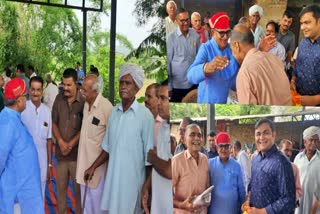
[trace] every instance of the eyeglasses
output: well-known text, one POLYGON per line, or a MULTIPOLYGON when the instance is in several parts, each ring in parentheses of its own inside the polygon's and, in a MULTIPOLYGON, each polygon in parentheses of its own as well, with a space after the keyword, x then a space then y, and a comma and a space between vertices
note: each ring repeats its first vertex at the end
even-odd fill
POLYGON ((215 29, 213 30, 216 31, 218 34, 219 32, 220 37, 224 37, 226 34, 228 38, 229 37, 231 33, 231 30, 223 31, 219 31, 215 29))
POLYGON ((188 23, 189 22, 189 18, 185 19, 179 19, 181 20, 177 19, 182 23, 188 23))
POLYGON ((230 144, 218 144, 218 146, 220 149, 224 148, 225 149, 229 149, 230 148, 230 144))

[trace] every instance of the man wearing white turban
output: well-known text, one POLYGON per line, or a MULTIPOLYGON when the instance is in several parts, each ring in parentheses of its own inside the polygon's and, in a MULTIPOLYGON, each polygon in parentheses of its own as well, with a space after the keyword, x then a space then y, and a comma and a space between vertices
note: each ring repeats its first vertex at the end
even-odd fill
MULTIPOLYGON (((305 129, 303 133, 303 137, 305 149, 297 155, 294 161, 294 162, 297 166, 299 170, 300 180, 303 192, 305 191, 304 186, 305 180, 308 180, 309 173, 307 172, 318 162, 319 164, 320 157, 320 153, 317 149, 319 142, 320 128, 315 126, 312 126, 306 129, 305 129)), ((305 200, 304 203, 308 203, 305 200)), ((300 200, 299 198, 301 205, 301 197, 300 200)), ((302 210, 299 211, 302 213, 302 210)))
POLYGON ((253 5, 253 6, 249 8, 249 13, 251 25, 251 30, 254 36, 254 41, 255 47, 258 47, 258 45, 261 39, 265 34, 263 28, 259 25, 258 24, 260 20, 263 15, 263 8, 258 5, 253 5))
MULTIPOLYGON (((122 102, 114 107, 109 118, 107 130, 102 143, 103 151, 90 168, 96 168, 106 161, 108 166, 101 204, 101 208, 108 211, 109 214, 122 213, 142 213, 141 206, 141 195, 142 187, 147 175, 151 172, 151 167, 147 160, 147 154, 149 150, 153 149, 154 133, 154 119, 151 113, 146 107, 139 104, 135 97, 140 88, 143 86, 144 76, 143 70, 139 66, 131 64, 127 64, 120 68, 119 81, 119 94, 122 102)), ((89 180, 93 175, 93 171, 89 175, 89 180)))

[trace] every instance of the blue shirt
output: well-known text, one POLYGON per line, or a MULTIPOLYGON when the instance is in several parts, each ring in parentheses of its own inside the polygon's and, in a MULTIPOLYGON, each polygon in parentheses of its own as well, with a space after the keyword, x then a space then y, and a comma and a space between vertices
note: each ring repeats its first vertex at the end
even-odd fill
POLYGON ((251 190, 250 202, 250 206, 258 208, 266 208, 268 214, 272 213, 281 214, 286 214, 291 212, 295 207, 295 187, 293 171, 291 164, 287 158, 273 145, 270 150, 265 153, 264 158, 261 153, 261 152, 253 159, 252 164, 252 171, 251 180, 249 186, 249 193, 251 190))
POLYGON ((293 73, 297 78, 296 83, 297 91, 302 95, 316 95, 320 94, 320 85, 319 87, 320 79, 320 36, 313 44, 309 39, 305 38, 302 39, 299 45, 297 58, 295 66, 293 73))
POLYGON ((135 100, 128 110, 123 112, 122 104, 118 104, 113 110, 109 118, 107 130, 102 143, 102 149, 109 153, 108 167, 101 205, 102 210, 109 210, 109 214, 118 213, 141 213, 141 190, 146 177, 145 170, 145 166, 151 165, 147 161, 147 152, 151 149, 153 149, 154 141, 154 118, 148 109, 140 104, 135 100))
POLYGON ((218 156, 218 152, 217 151, 213 152, 212 153, 211 149, 208 149, 207 151, 208 155, 208 159, 213 158, 218 156))
POLYGON ((200 46, 200 37, 194 29, 190 28, 189 29, 187 36, 183 35, 179 27, 169 35, 167 42, 167 63, 168 67, 169 91, 173 89, 188 89, 192 87, 192 84, 188 82, 187 77, 187 71, 189 67, 193 62, 198 51, 200 46))
POLYGON ((237 62, 233 56, 229 44, 227 46, 224 50, 220 50, 215 40, 212 39, 201 45, 197 55, 194 62, 189 68, 187 75, 188 81, 194 84, 199 84, 198 89, 197 103, 211 103, 209 104, 220 103, 225 104, 227 101, 228 93, 230 88, 235 90, 236 77, 238 70, 239 66, 237 62), (204 64, 211 61, 215 56, 226 56, 229 60, 229 65, 222 70, 218 70, 213 73, 207 77, 204 75, 203 68, 204 64))
POLYGON ((77 71, 78 78, 77 82, 81 84, 82 86, 83 80, 85 77, 85 75, 83 71, 83 70, 80 69, 75 71, 77 71))
POLYGON ((27 213, 40 214, 44 213, 44 203, 42 197, 40 179, 40 169, 39 167, 37 151, 32 138, 26 127, 23 124, 21 120, 20 113, 10 108, 5 107, 0 114, 0 134, 1 138, 0 143, 0 213, 13 213, 13 207, 15 201, 19 202, 22 213, 27 213))
POLYGON ((241 213, 241 206, 244 201, 246 196, 242 173, 239 163, 232 158, 229 158, 226 164, 221 162, 220 157, 216 157, 209 160, 210 182, 214 187, 212 193, 211 203, 208 209, 208 213, 211 214, 227 213, 228 214, 237 214, 241 213))

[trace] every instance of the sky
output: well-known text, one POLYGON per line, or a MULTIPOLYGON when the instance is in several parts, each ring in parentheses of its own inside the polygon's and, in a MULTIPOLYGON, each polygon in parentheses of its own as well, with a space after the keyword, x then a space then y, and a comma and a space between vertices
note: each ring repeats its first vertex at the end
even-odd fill
MULTIPOLYGON (((117 0, 117 15, 116 32, 123 35, 127 37, 134 47, 135 48, 137 48, 142 41, 150 34, 153 23, 155 23, 155 20, 152 20, 146 25, 142 27, 138 27, 136 23, 136 19, 133 14, 134 8, 135 0, 117 0)), ((102 29, 109 30, 110 28, 110 17, 107 17, 104 15, 101 20, 101 25, 102 29)), ((81 25, 82 25, 82 12, 77 10, 75 10, 76 13, 81 25)))

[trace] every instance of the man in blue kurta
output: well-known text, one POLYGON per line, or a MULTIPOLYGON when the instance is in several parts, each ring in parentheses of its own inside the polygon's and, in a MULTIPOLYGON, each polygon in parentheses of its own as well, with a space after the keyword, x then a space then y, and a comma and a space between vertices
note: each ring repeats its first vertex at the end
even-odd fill
POLYGON ((209 214, 223 213, 234 214, 239 214, 241 211, 241 205, 245 200, 246 195, 241 168, 240 164, 237 161, 230 157, 230 148, 231 150, 230 139, 228 133, 224 132, 220 132, 216 137, 216 142, 219 156, 209 160, 210 182, 214 187, 212 191, 212 196, 211 203, 208 209, 209 214))
POLYGON ((146 174, 151 173, 151 167, 147 160, 147 152, 153 148, 154 136, 154 119, 151 113, 148 109, 137 102, 135 95, 143 85, 144 76, 143 71, 140 67, 131 64, 127 64, 120 68, 119 81, 119 94, 121 99, 121 103, 115 106, 109 118, 108 126, 106 134, 102 144, 102 149, 106 152, 108 161, 108 167, 103 195, 101 208, 107 210, 110 214, 127 213, 141 213, 141 193, 143 184, 146 178, 146 174))
POLYGON ((188 69, 187 76, 189 82, 195 84, 199 84, 197 100, 198 103, 208 103, 212 104, 217 103, 226 103, 228 97, 229 89, 235 90, 235 81, 239 66, 232 54, 228 41, 231 32, 230 29, 230 20, 228 16, 225 12, 220 12, 212 16, 212 17, 209 21, 213 38, 205 43, 201 45, 194 62, 188 69))
POLYGON ((4 93, 6 100, 6 106, 0 114, 0 134, 1 138, 0 143, 0 213, 9 214, 13 213, 14 202, 19 203, 22 213, 27 213, 40 214, 44 213, 43 200, 41 192, 40 173, 37 151, 32 138, 26 127, 22 124, 20 113, 26 108, 26 86, 24 81, 19 78, 15 78, 7 83, 4 93))

